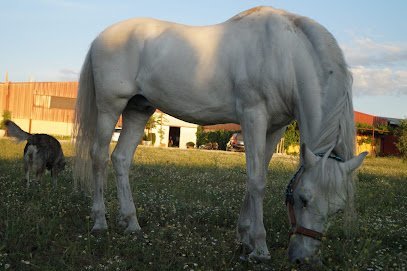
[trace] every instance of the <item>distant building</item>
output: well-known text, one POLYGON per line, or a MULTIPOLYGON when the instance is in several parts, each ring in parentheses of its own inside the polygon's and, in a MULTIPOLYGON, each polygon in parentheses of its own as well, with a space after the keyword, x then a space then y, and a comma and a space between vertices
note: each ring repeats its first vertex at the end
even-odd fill
POLYGON ((0 84, 0 112, 7 111, 11 111, 12 120, 16 122, 22 129, 31 133, 47 133, 55 135, 70 135, 72 130, 74 114, 74 108, 77 95, 78 82, 5 82, 0 84))
POLYGON ((398 127, 400 123, 400 119, 389 118, 376 116, 360 112, 355 111, 355 123, 357 130, 357 137, 356 152, 359 153, 364 151, 368 151, 370 155, 389 156, 399 156, 400 153, 395 144, 396 144, 397 138, 392 134, 391 129, 398 127))
POLYGON ((152 129, 152 131, 155 135, 155 139, 154 146, 159 147, 177 147, 183 149, 187 148, 186 144, 189 142, 193 142, 196 146, 196 134, 198 125, 182 121, 162 112, 158 110, 153 115, 156 121, 155 128, 152 129))
MULTIPOLYGON (((6 82, 0 83, 0 112, 7 111, 11 111, 12 119, 23 129, 31 133, 46 133, 54 135, 61 135, 70 136, 72 131, 74 115, 74 108, 77 95, 78 82, 6 82)), ((400 120, 398 119, 375 116, 355 111, 355 122, 357 130, 357 153, 367 150, 372 154, 383 155, 400 155, 395 145, 396 139, 386 127, 398 127, 400 120)), ((159 111, 154 114, 156 119, 162 118, 151 131, 155 136, 154 146, 173 147, 186 148, 186 143, 191 142, 196 143, 196 137, 197 125, 185 122, 165 114, 159 111)), ((205 131, 222 130, 241 130, 240 125, 234 124, 222 124, 218 125, 203 126, 205 131)), ((121 125, 120 119, 117 126, 121 125)))

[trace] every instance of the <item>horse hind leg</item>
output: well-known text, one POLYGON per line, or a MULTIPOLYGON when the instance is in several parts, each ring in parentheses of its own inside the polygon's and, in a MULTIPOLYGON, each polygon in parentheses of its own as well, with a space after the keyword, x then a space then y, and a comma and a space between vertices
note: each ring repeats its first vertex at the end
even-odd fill
POLYGON ((99 231, 107 229, 107 223, 105 215, 106 211, 104 200, 103 189, 107 179, 107 169, 109 158, 109 147, 114 128, 121 112, 122 112, 121 108, 124 108, 127 101, 115 101, 115 104, 122 104, 122 107, 111 108, 104 108, 104 110, 99 110, 98 113, 96 128, 96 136, 92 147, 90 153, 91 154, 93 178, 93 193, 92 216, 94 224, 92 231, 99 231))
POLYGON ((112 154, 112 161, 117 180, 117 192, 120 205, 119 223, 126 228, 124 232, 129 233, 138 231, 141 229, 137 219, 136 210, 133 199, 129 181, 129 171, 137 145, 141 140, 144 133, 144 128, 150 116, 154 113, 155 109, 149 106, 140 108, 134 108, 132 102, 139 102, 136 97, 133 101, 130 101, 128 106, 123 113, 123 127, 116 147, 112 154))

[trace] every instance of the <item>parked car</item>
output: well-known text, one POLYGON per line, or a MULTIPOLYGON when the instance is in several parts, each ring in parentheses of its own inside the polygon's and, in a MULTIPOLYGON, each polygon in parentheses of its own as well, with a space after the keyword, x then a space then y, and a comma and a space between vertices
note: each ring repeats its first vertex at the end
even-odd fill
POLYGON ((112 138, 111 140, 114 142, 117 142, 119 138, 122 128, 120 127, 117 128, 116 127, 113 133, 112 138))
POLYGON ((234 133, 227 144, 226 149, 228 151, 240 151, 244 152, 245 150, 243 135, 240 133, 234 133))

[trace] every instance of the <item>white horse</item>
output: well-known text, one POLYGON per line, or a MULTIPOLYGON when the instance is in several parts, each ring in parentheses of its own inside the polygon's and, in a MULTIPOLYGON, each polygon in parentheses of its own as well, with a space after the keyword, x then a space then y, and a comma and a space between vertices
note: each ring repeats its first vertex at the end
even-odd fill
POLYGON ((123 127, 120 138, 111 158, 116 173, 118 197, 120 204, 120 223, 126 227, 126 232, 140 231, 129 182, 129 170, 136 148, 142 137, 146 122, 157 108, 182 120, 203 125, 223 123, 240 123, 245 138, 247 171, 247 187, 237 226, 237 235, 250 257, 259 260, 269 259, 270 255, 266 244, 266 232, 263 222, 263 202, 267 169, 274 150, 286 127, 293 119, 298 120, 302 144, 302 168, 290 187, 289 198, 294 236, 290 239, 289 256, 292 261, 301 261, 314 255, 320 243, 318 232, 323 233, 328 215, 344 207, 353 195, 351 172, 361 164, 365 154, 353 158, 355 138, 351 88, 351 77, 341 51, 332 35, 323 27, 311 19, 268 7, 256 7, 237 15, 223 23, 210 26, 194 27, 146 18, 123 21, 106 29, 92 43, 81 71, 76 111, 76 153, 75 174, 88 185, 93 179, 93 197, 92 216, 94 220, 93 230, 107 229, 103 191, 109 157, 109 143, 118 118, 123 115, 123 127), (92 171, 87 165, 91 158, 92 171))

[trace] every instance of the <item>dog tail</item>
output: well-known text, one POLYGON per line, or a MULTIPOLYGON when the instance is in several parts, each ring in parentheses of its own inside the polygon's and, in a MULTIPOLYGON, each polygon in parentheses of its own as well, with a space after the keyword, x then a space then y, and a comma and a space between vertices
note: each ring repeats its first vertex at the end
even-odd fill
POLYGON ((26 141, 31 135, 31 134, 24 131, 16 124, 12 121, 11 120, 7 120, 5 121, 5 125, 7 128, 7 134, 12 137, 16 138, 18 142, 26 141))
POLYGON ((81 70, 76 104, 73 134, 73 138, 75 138, 75 156, 73 164, 73 168, 74 186, 77 188, 79 182, 80 188, 90 191, 92 190, 91 181, 92 172, 90 156, 90 151, 95 135, 97 116, 97 112, 93 71, 91 56, 92 46, 88 52, 81 70))

